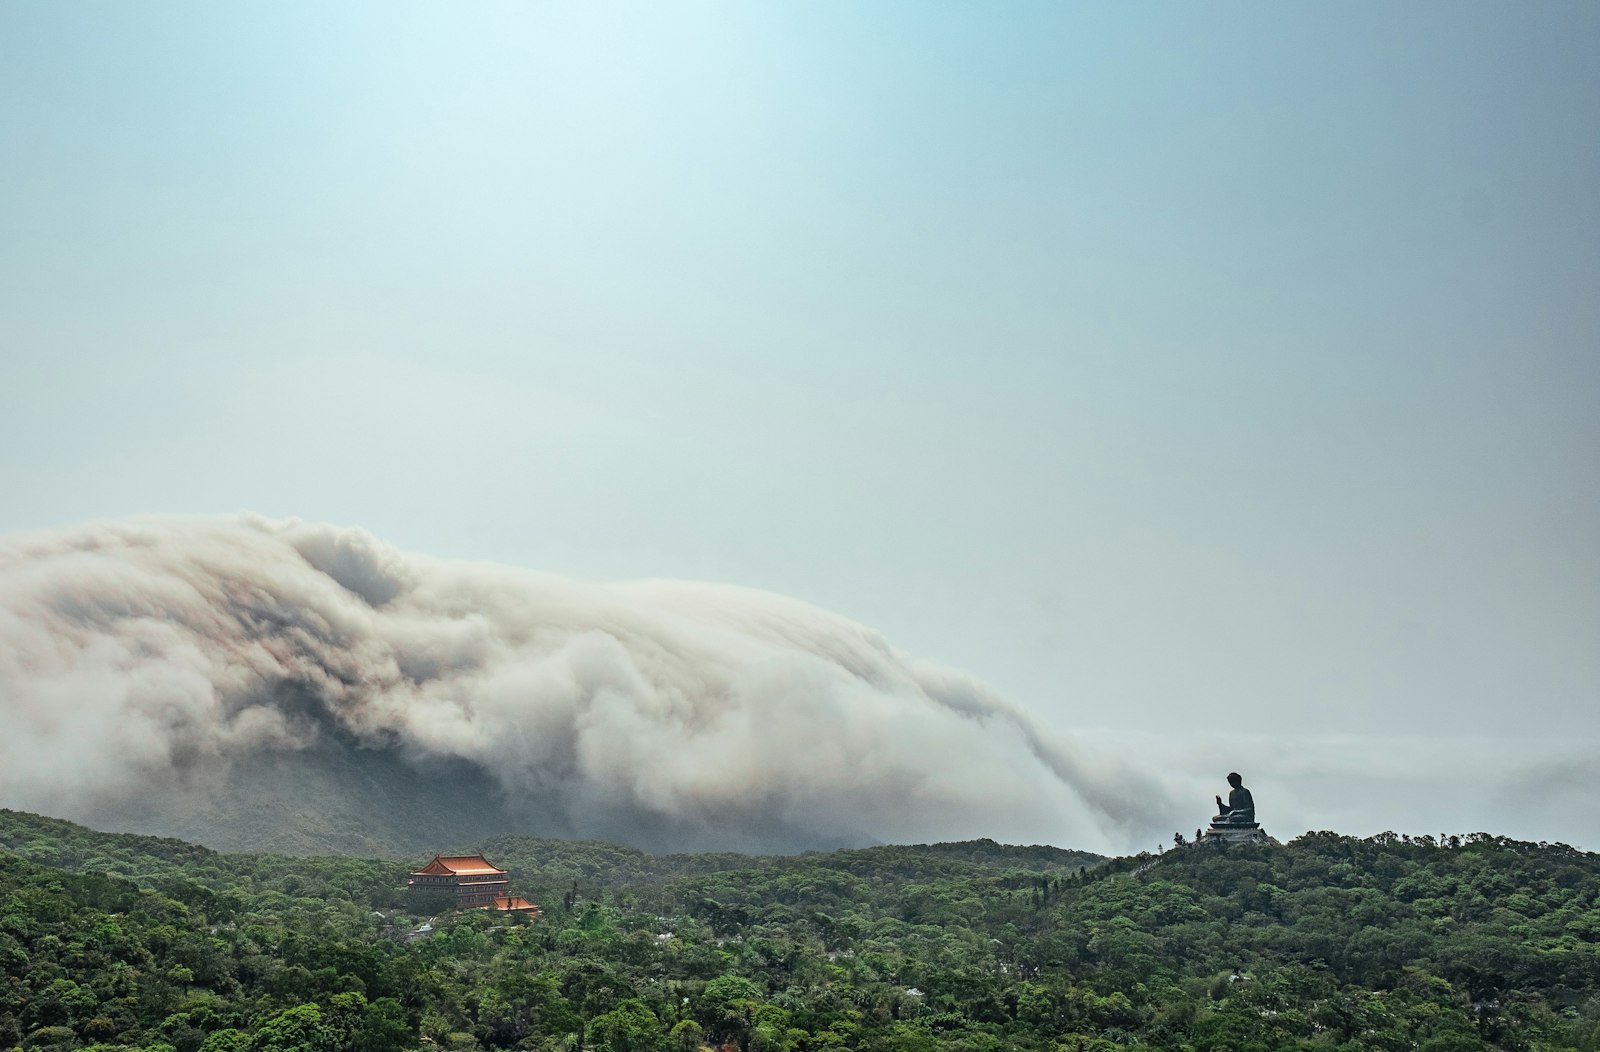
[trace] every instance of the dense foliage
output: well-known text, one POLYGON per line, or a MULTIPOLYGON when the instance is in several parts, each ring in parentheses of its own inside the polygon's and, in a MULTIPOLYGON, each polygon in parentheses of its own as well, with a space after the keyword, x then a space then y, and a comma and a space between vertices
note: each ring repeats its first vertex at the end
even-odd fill
POLYGON ((694 1052, 707 1044, 744 1052, 1071 1052, 1078 1049, 1600 1049, 1600 857, 1557 845, 1526 844, 1479 835, 1457 841, 1311 834, 1285 846, 1191 847, 1107 863, 1082 853, 979 842, 764 858, 701 855, 657 857, 609 845, 506 837, 479 845, 545 907, 535 922, 476 912, 423 919, 406 911, 403 862, 220 854, 176 841, 102 834, 40 817, 0 811, 0 1049, 157 1048, 174 1052, 375 1052, 419 1048, 511 1048, 645 1052, 694 1052))

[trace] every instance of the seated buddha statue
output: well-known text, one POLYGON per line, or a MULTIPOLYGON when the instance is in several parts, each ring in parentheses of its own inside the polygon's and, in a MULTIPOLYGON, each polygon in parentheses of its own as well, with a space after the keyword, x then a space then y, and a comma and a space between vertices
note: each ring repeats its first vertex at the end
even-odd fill
POLYGON ((1216 797, 1219 814, 1211 822, 1212 827, 1234 828, 1255 826, 1255 809, 1251 792, 1242 785, 1242 777, 1237 773, 1229 773, 1227 780, 1231 787, 1228 799, 1225 804, 1220 796, 1216 797))

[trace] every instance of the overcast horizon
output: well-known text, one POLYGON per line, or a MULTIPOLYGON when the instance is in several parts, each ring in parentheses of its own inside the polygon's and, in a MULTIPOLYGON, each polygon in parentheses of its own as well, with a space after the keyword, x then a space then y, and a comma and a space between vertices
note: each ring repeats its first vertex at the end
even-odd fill
POLYGON ((1050 733, 1143 772, 1192 809, 1172 816, 1177 832, 1202 823, 1229 769, 1245 772, 1269 832, 1497 833, 1600 850, 1600 342, 1600 7, 1578 3, 1265 8, 849 5, 215 5, 89 4, 0 6, 0 535, 135 517, 258 514, 360 528, 408 553, 525 568, 589 582, 696 579, 788 595, 880 632, 898 651, 970 674, 1050 733))

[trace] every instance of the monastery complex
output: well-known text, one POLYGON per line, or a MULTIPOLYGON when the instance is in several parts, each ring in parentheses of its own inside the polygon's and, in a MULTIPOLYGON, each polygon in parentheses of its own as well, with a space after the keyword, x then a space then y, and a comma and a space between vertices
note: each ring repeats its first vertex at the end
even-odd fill
POLYGON ((540 908, 526 899, 512 893, 509 872, 496 867, 480 854, 465 856, 436 856, 424 867, 410 874, 407 887, 414 891, 428 889, 453 891, 456 908, 470 908, 522 913, 537 916, 540 908))

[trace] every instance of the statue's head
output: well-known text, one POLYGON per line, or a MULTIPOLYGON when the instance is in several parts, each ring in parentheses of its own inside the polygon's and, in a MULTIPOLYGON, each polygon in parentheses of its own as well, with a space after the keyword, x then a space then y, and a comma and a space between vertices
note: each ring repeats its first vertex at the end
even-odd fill
POLYGON ((1242 784, 1242 777, 1236 772, 1227 774, 1227 782, 1234 788, 1239 788, 1242 784))

